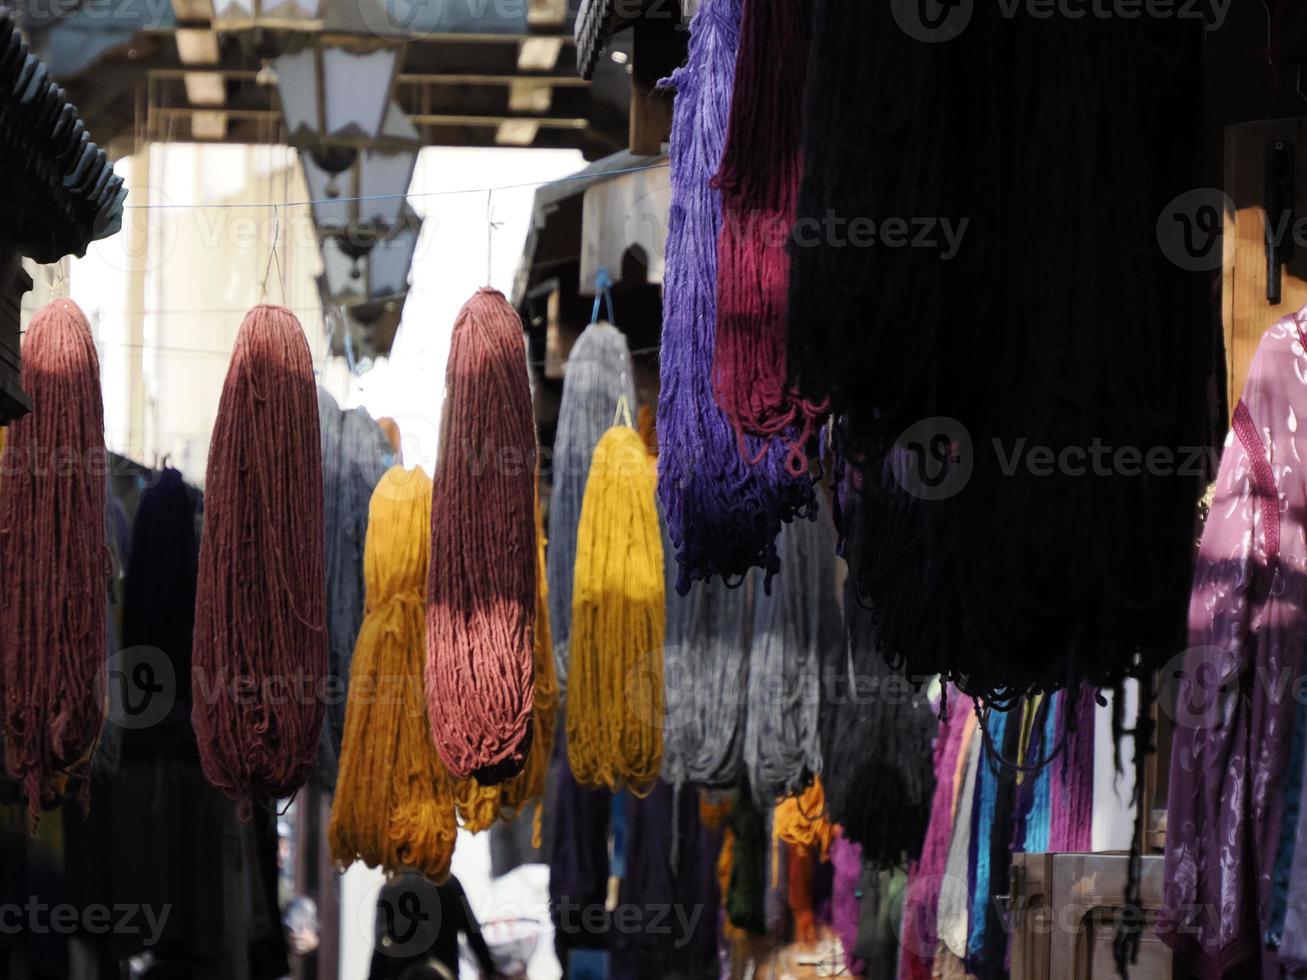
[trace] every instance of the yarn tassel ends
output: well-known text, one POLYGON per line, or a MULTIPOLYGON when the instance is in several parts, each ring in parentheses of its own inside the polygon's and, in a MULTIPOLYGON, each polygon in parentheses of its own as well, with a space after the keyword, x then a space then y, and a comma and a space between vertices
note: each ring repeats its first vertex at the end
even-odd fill
POLYGON ((745 0, 729 126, 720 170, 712 182, 722 193, 723 221, 718 241, 717 330, 713 377, 715 398, 738 432, 767 437, 784 435, 790 443, 789 467, 797 475, 807 469, 802 447, 817 429, 824 405, 808 403, 787 385, 785 353, 790 262, 786 244, 795 216, 800 181, 803 92, 813 5, 792 0, 745 0))
POLYGON ((614 791, 626 786, 644 793, 658 776, 662 760, 664 711, 663 656, 665 604, 663 554, 652 476, 646 446, 635 429, 618 425, 603 436, 595 450, 581 511, 573 592, 572 671, 566 716, 568 759, 577 782, 587 786, 605 786, 614 791))
MULTIPOLYGON (((0 591, 0 674, 3 678, 4 763, 9 776, 21 784, 33 826, 42 805, 55 799, 61 772, 89 754, 103 723, 103 667, 107 642, 106 593, 105 454, 99 364, 89 325, 79 306, 68 300, 56 300, 38 312, 29 326, 22 352, 21 385, 32 399, 32 413, 10 424, 0 479, 0 568, 15 570, 0 591)), ((89 805, 89 785, 81 783, 82 804, 89 805)))
POLYGON ((722 197, 709 185, 723 157, 741 22, 741 0, 703 0, 691 25, 688 63, 673 73, 669 83, 676 91, 670 149, 671 183, 660 360, 661 386, 657 417, 660 450, 658 484, 660 499, 679 567, 676 590, 686 595, 692 581, 721 576, 735 582, 756 565, 771 575, 781 568, 775 540, 783 522, 812 513, 816 503, 810 479, 791 475, 786 466, 786 450, 780 441, 745 437, 746 456, 758 461, 751 467, 740 453, 735 429, 714 399, 713 369, 717 340, 718 239, 722 226, 722 197))
MULTIPOLYGON (((760 574, 755 581, 753 628, 749 656, 749 694, 744 733, 744 758, 752 787, 760 806, 800 791, 822 767, 822 748, 819 730, 821 667, 841 645, 841 620, 836 581, 835 532, 827 510, 816 521, 798 520, 782 528, 780 544, 784 569, 768 596, 760 574)), ((858 746, 876 743, 854 742, 858 746)))
POLYGON ((548 567, 551 621, 557 678, 564 691, 566 686, 577 529, 586 480, 595 446, 612 423, 622 399, 631 407, 637 404, 632 363, 625 334, 608 323, 593 323, 582 332, 568 355, 559 411, 552 463, 552 491, 550 499, 548 567))
POLYGON ((317 403, 310 352, 300 322, 285 308, 260 304, 246 316, 237 335, 214 426, 206 474, 205 526, 201 541, 192 662, 193 719, 205 778, 249 811, 254 803, 289 796, 302 785, 312 769, 325 712, 321 694, 327 667, 322 478, 317 403))
POLYGON ((524 766, 531 744, 537 545, 533 514, 536 443, 523 328, 519 317, 500 292, 483 287, 461 308, 454 326, 447 366, 440 452, 434 484, 427 600, 428 626, 426 691, 433 741, 451 775, 494 786, 516 775, 524 766))

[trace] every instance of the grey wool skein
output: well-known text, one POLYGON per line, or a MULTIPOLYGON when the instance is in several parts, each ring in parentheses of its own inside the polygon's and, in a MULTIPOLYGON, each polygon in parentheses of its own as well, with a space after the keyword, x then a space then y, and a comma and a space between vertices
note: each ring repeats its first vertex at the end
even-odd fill
POLYGON ((688 595, 680 597, 673 588, 677 568, 673 550, 665 545, 671 577, 667 591, 664 660, 665 704, 663 778, 673 786, 695 783, 711 787, 726 787, 736 784, 742 769, 745 713, 749 669, 748 602, 749 582, 732 589, 720 577, 692 582, 688 595))
POLYGON ((323 452, 326 591, 329 646, 329 682, 324 725, 319 748, 318 777, 323 786, 334 790, 344 725, 346 694, 353 651, 364 613, 363 553, 371 494, 390 463, 391 448, 379 424, 362 407, 342 412, 328 393, 319 388, 319 412, 323 452))
POLYGON ((755 597, 749 671, 749 690, 744 739, 744 756, 750 784, 759 803, 772 802, 801 790, 822 767, 819 717, 821 691, 821 666, 830 650, 841 645, 842 621, 836 584, 835 535, 828 508, 824 506, 815 520, 798 519, 783 526, 779 541, 781 571, 771 584, 771 595, 764 594, 761 573, 755 573, 755 597))
POLYGON ((624 396, 632 418, 637 408, 631 357, 624 333, 607 322, 589 324, 576 341, 567 360, 552 462, 553 481, 549 512, 547 567, 551 630, 560 695, 565 696, 568 671, 573 579, 581 503, 595 447, 602 435, 614 425, 619 403, 624 396))

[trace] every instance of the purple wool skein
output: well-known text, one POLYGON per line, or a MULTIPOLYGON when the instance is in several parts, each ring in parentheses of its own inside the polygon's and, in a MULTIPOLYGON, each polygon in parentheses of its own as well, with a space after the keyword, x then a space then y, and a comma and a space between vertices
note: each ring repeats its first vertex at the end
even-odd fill
POLYGON ((660 443, 658 489, 679 566, 676 589, 685 596, 692 582, 720 575, 735 585, 752 566, 764 568, 768 580, 781 568, 775 541, 782 522, 813 515, 816 503, 811 480, 787 473, 784 443, 773 437, 763 454, 764 440, 748 438, 748 456, 761 461, 752 466, 744 459, 733 428, 714 400, 712 373, 716 341, 718 238, 722 223, 722 198, 709 184, 719 167, 726 137, 742 13, 742 0, 704 0, 692 23, 688 59, 665 83, 676 90, 670 148, 671 196, 666 252, 661 359, 661 386, 657 422, 660 443))

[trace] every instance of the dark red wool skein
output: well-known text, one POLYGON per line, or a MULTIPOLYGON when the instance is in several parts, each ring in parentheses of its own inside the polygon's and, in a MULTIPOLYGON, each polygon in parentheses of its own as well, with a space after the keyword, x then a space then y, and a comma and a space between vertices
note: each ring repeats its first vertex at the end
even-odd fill
MULTIPOLYGON (((5 570, 4 588, 0 589, 0 651, 4 698, 4 761, 9 776, 21 783, 33 822, 42 804, 56 797, 55 779, 89 752, 102 726, 103 671, 106 652, 106 573, 109 563, 105 539, 106 459, 98 359, 86 317, 75 303, 62 298, 49 304, 32 319, 22 349, 21 384, 32 400, 32 413, 10 425, 0 467, 0 568, 5 570)), ((84 804, 89 803, 89 784, 79 786, 84 804)))
POLYGON ((310 353, 300 322, 286 309, 262 304, 248 312, 237 335, 214 426, 206 474, 204 527, 200 551, 192 663, 193 720, 206 779, 248 810, 252 803, 288 796, 302 785, 312 769, 324 716, 323 691, 327 665, 322 479, 317 398, 310 353))
POLYGON ((812 17, 810 0, 745 0, 730 119, 720 168, 712 184, 722 192, 723 221, 718 240, 718 316, 713 372, 715 399, 739 433, 784 438, 791 448, 791 471, 804 469, 801 448, 818 425, 824 407, 804 400, 787 385, 786 340, 790 260, 787 248, 796 209, 800 182, 803 90, 812 17))
POLYGON ((534 697, 533 654, 536 584, 534 506, 535 431, 521 319, 498 291, 483 287, 463 306, 455 322, 447 366, 439 458, 434 481, 428 595, 428 653, 426 687, 433 741, 444 764, 457 779, 472 776, 491 786, 512 777, 523 767, 530 742, 529 724, 534 697))

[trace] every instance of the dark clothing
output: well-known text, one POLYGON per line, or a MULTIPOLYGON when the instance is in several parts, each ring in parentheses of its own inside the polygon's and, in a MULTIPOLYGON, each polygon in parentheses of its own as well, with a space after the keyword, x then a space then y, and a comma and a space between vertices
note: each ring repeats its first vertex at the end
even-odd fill
POLYGON ((407 980, 411 977, 437 976, 417 969, 433 960, 445 967, 453 978, 459 977, 458 933, 465 934, 483 973, 486 977, 495 975, 495 965, 460 883, 452 874, 443 885, 435 885, 418 873, 406 873, 387 883, 379 893, 376 926, 377 939, 368 980, 407 980))

